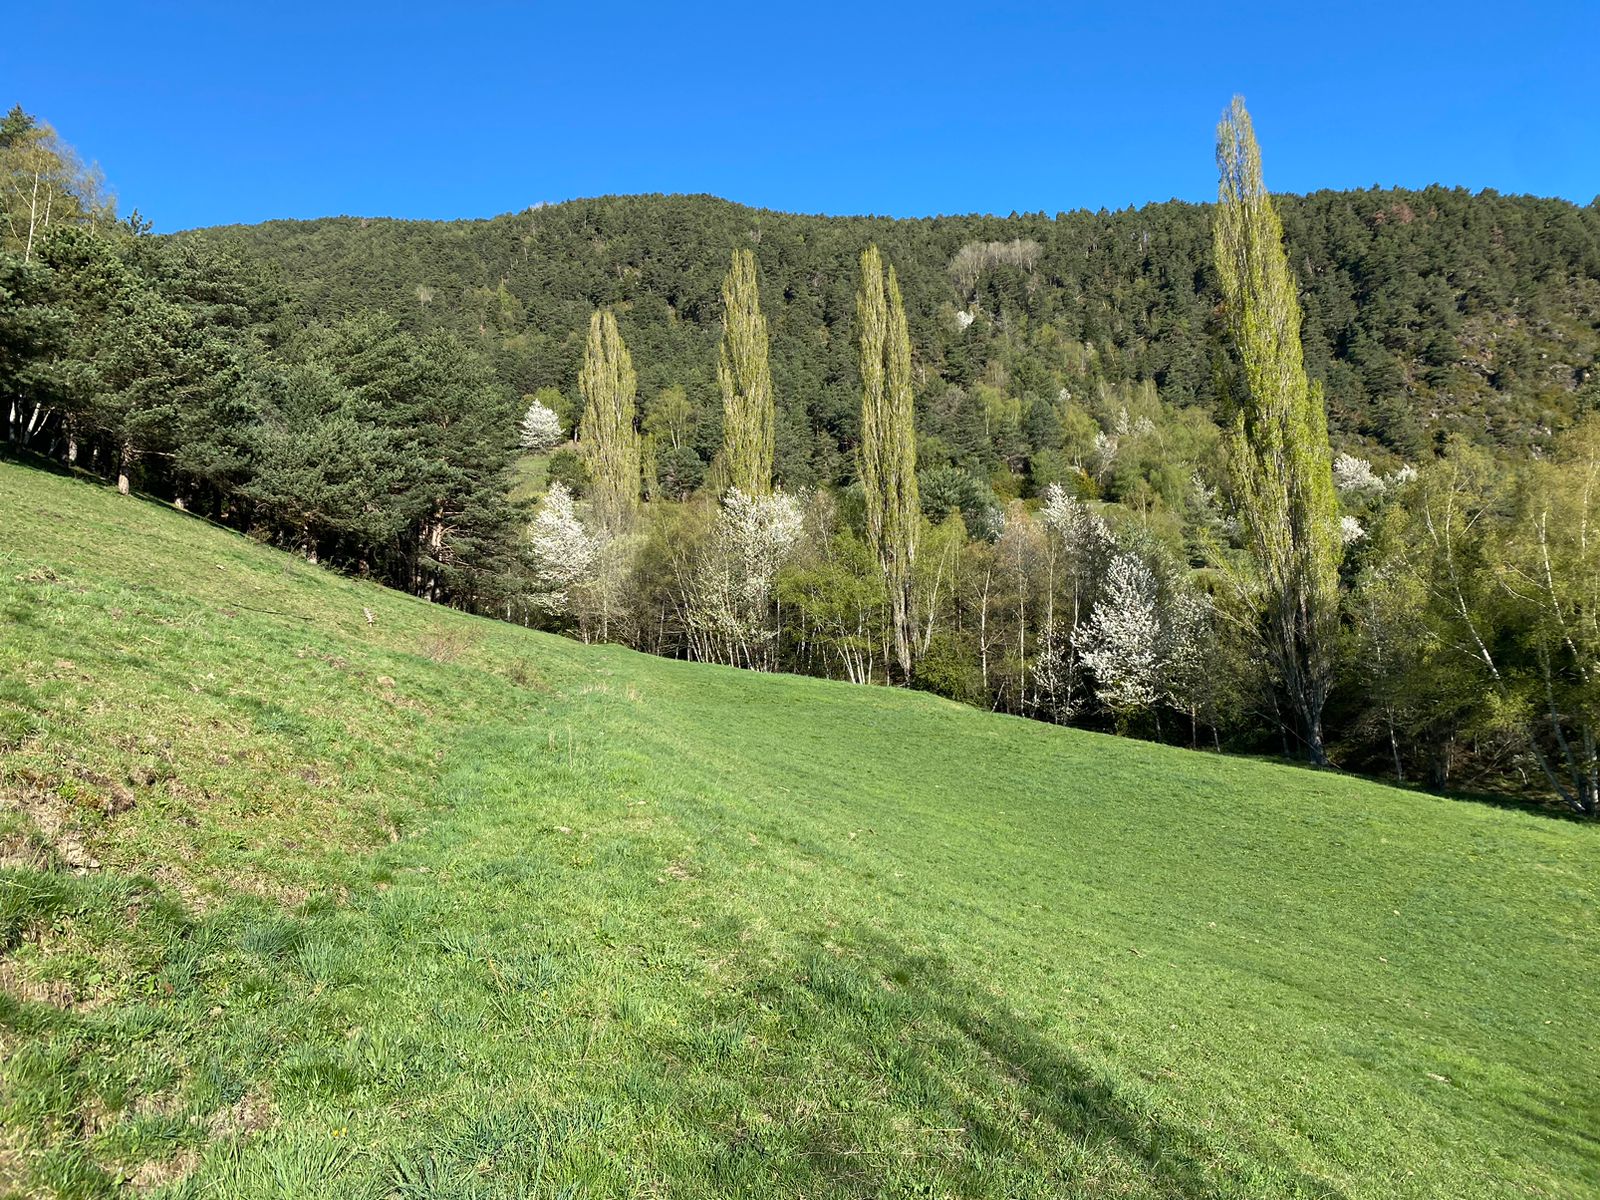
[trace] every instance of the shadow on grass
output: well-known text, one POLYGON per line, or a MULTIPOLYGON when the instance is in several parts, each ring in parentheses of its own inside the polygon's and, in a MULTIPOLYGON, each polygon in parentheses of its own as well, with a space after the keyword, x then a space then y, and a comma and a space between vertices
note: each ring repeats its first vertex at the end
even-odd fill
MULTIPOLYGON (((1228 761, 1247 761, 1302 771, 1322 778, 1361 781, 1411 795, 1479 805, 1549 819, 1580 824, 1595 824, 1596 817, 1576 811, 1553 795, 1535 790, 1498 792, 1459 787, 1438 787, 1413 779, 1398 781, 1385 771, 1315 765, 1302 758, 1247 747, 1243 748, 1225 743, 1221 753, 1201 746, 1198 753, 1215 754, 1228 761)), ((1167 743, 1171 748, 1188 749, 1192 748, 1167 743)))
POLYGON ((1183 1200, 1232 1195, 1272 1195, 1339 1200, 1343 1193, 1287 1164, 1250 1159, 1259 1148, 1218 1147, 1125 1098, 1116 1086, 987 991, 957 977, 940 960, 907 951, 881 934, 862 933, 844 957, 816 945, 802 960, 800 975, 764 986, 762 998, 810 1038, 823 1034, 835 1041, 834 1061, 844 1058, 871 1080, 881 1101, 902 1115, 886 1145, 864 1145, 854 1122, 816 1123, 805 1154, 811 1169, 828 1180, 831 1195, 954 1194, 973 1196, 1127 1194, 1183 1200), (915 1143, 916 1134, 947 1134, 941 1153, 926 1153, 915 1143))

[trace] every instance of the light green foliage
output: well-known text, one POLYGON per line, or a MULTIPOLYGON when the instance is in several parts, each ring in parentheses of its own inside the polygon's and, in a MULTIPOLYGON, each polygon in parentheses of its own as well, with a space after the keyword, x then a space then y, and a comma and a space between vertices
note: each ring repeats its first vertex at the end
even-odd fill
POLYGON ((103 181, 96 169, 84 165, 71 146, 65 143, 50 126, 15 105, 0 122, 0 252, 14 253, 29 263, 53 228, 112 223, 115 205, 105 197, 103 181))
POLYGON ((1436 785, 1461 783, 1452 761, 1464 741, 1498 744, 1518 769, 1538 774, 1553 795, 1576 813, 1592 816, 1600 809, 1600 554, 1595 500, 1600 493, 1600 423, 1593 418, 1561 436, 1552 459, 1513 473, 1470 444, 1455 443, 1412 482, 1396 487, 1375 520, 1354 600, 1364 650, 1373 658, 1368 690, 1392 746, 1396 773, 1403 773, 1414 744, 1433 747, 1427 774, 1436 785))
POLYGON ((729 485, 749 496, 764 496, 771 492, 774 448, 774 398, 768 358, 767 324, 760 308, 755 259, 750 250, 736 250, 722 288, 724 318, 717 373, 724 408, 724 453, 729 485))
POLYGON ((685 388, 680 384, 674 384, 661 390, 650 403, 643 427, 645 435, 655 440, 658 446, 681 450, 689 446, 697 425, 697 413, 688 399, 685 388))
POLYGON ((827 1196, 1376 1198, 1600 1193, 1592 1136, 1600 829, 1332 776, 1014 721, 914 693, 704 667, 576 643, 464 615, 337 575, 157 506, 35 471, 0 468, 0 828, 7 866, 0 870, 0 1190, 102 1198, 165 1179, 165 1196, 232 1200, 420 1196, 827 1196))
POLYGON ((885 282, 883 262, 875 245, 862 253, 857 309, 860 332, 860 370, 863 390, 859 463, 865 498, 868 536, 882 567, 889 598, 896 664, 902 683, 911 678, 915 644, 912 581, 921 514, 917 491, 916 454, 909 332, 897 277, 891 265, 885 282))
POLYGON ((887 678, 887 666, 883 660, 886 609, 880 564, 863 540, 846 528, 830 537, 814 559, 793 566, 780 577, 780 599, 792 618, 796 615, 827 675, 856 683, 871 683, 887 678))
POLYGON ((1248 585, 1262 624, 1262 647, 1300 720, 1307 753, 1313 762, 1326 762, 1321 715, 1332 682, 1338 622, 1338 571, 1341 549, 1323 392, 1306 378, 1301 340, 1302 313, 1284 249, 1282 227, 1262 178, 1259 148, 1243 100, 1237 97, 1218 129, 1219 202, 1215 213, 1214 248, 1230 335, 1244 370, 1245 384, 1231 428, 1230 464, 1235 499, 1257 575, 1248 585))
MULTIPOLYGON (((112 225, 87 188, 44 190, 42 236, 0 246, 0 399, 6 442, 347 570, 477 613, 542 623, 526 549, 527 502, 560 481, 615 533, 638 522, 648 539, 606 538, 594 616, 567 627, 678 657, 702 653, 684 603, 684 568, 699 552, 674 509, 714 506, 739 471, 757 493, 777 474, 839 517, 809 532, 795 564, 832 573, 841 531, 870 535, 872 571, 835 574, 853 632, 819 636, 810 621, 831 605, 774 606, 768 666, 904 682, 925 650, 941 660, 915 684, 1000 709, 1108 727, 1116 717, 1104 704, 1046 705, 1073 622, 1054 555, 1033 552, 1025 522, 1055 484, 1173 562, 1259 563, 1201 581, 1245 600, 1209 626, 1205 702, 1164 701, 1243 752, 1286 751, 1297 711, 1315 758, 1329 679, 1333 543, 1320 406, 1307 377, 1326 378, 1338 444, 1387 472, 1431 457, 1440 431, 1498 448, 1497 468, 1520 481, 1497 500, 1519 510, 1565 423, 1595 395, 1600 208, 1442 189, 1266 198, 1242 109, 1225 160, 1224 206, 1156 205, 1121 213, 900 221, 759 214, 706 197, 600 198, 474 223, 314 221, 155 239, 142 221, 112 225), (574 447, 522 458, 512 437, 531 386, 570 431, 580 369, 607 399, 585 439, 593 481, 574 447), (880 295, 875 408, 856 421, 854 263, 869 242, 897 263, 880 295), (594 304, 610 302, 642 347, 643 436, 634 434, 628 365, 617 333, 580 368, 594 304), (943 586, 944 554, 917 545, 917 507, 933 522, 959 510, 968 536, 955 587, 943 586), (909 325, 917 329, 918 478, 905 471, 898 425, 910 426, 909 325), (1216 246, 1241 353, 1241 373, 1217 343, 1216 246), (1242 374, 1240 421, 1227 439, 1212 419, 1242 374), (759 244, 766 305, 757 303, 754 256, 726 247, 759 244), (1238 506, 1225 483, 1224 445, 1232 451, 1238 506), (226 246, 243 245, 274 261, 245 261, 226 246), (1300 311, 1284 245, 1306 290, 1300 311), (734 412, 719 404, 718 365, 734 412)), ((1423 692, 1415 664, 1446 661, 1426 647, 1385 659, 1400 674, 1372 690, 1358 655, 1344 659, 1331 741, 1341 767, 1384 771, 1403 758, 1432 760, 1426 777, 1522 793, 1557 793, 1521 738, 1548 755, 1595 775, 1581 666, 1593 657, 1562 629, 1592 610, 1589 558, 1552 538, 1486 564, 1482 588, 1529 661, 1493 715, 1451 685, 1423 692), (1535 579, 1547 551, 1560 585, 1509 590, 1512 570, 1535 579)), ((0 216, 41 215, 20 152, 71 155, 19 108, 0 120, 0 216)), ((1382 530, 1380 489, 1343 490, 1352 581, 1382 530)), ((1406 589, 1398 588, 1349 610, 1355 620, 1396 618, 1406 589)), ((540 416, 524 447, 549 452, 557 432, 540 416)), ((1139 731, 1162 737, 1159 707, 1139 731)))
POLYGON ((1511 535, 1505 584, 1515 606, 1515 624, 1522 634, 1537 701, 1535 728, 1541 727, 1554 746, 1547 767, 1554 789, 1573 810, 1588 815, 1600 814, 1600 418, 1591 417, 1557 443, 1560 453, 1554 462, 1533 465, 1524 480, 1511 535))
POLYGON ((594 509, 602 527, 614 532, 628 527, 639 503, 641 480, 641 444, 635 421, 637 381, 630 354, 620 335, 613 312, 603 309, 592 314, 579 386, 585 405, 578 440, 589 474, 594 509))
MULTIPOLYGON (((689 496, 706 481, 706 465, 694 448, 702 416, 688 398, 685 388, 680 383, 663 388, 650 402, 642 426, 642 446, 649 497, 652 501, 681 500, 689 496)), ((720 472, 725 466, 725 455, 717 464, 720 472)))

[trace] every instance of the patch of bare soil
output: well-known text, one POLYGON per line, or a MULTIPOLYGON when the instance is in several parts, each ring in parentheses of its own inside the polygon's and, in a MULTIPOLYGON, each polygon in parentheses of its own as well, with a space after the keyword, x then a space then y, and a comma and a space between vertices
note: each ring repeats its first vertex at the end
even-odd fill
POLYGON ((198 1153, 191 1148, 184 1148, 171 1158, 147 1160, 138 1167, 128 1181, 130 1186, 140 1194, 145 1194, 178 1182, 193 1172, 199 1161, 198 1153))
POLYGON ((274 1109, 270 1102, 261 1097, 247 1093, 234 1103, 216 1111, 202 1120, 212 1137, 221 1138, 245 1137, 269 1126, 274 1118, 274 1109))
POLYGON ((45 1004, 58 1009, 65 1010, 74 1008, 78 1001, 77 993, 69 982, 61 980, 36 980, 28 977, 15 961, 0 959, 0 991, 14 998, 25 1002, 45 1004))

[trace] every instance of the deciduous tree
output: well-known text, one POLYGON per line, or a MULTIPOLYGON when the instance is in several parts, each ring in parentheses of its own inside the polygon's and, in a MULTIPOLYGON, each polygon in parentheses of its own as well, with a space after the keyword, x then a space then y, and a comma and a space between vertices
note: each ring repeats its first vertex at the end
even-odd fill
POLYGON ((630 525, 639 501, 641 481, 641 446, 635 423, 637 380, 630 354, 622 339, 613 313, 608 309, 592 314, 579 386, 585 404, 578 441, 589 471, 591 496, 599 524, 608 532, 619 532, 630 525))
POLYGON ((1243 369, 1244 383, 1230 427, 1230 463, 1235 501, 1255 572, 1239 589, 1259 626, 1262 646, 1299 721, 1307 755, 1315 764, 1327 762, 1321 716, 1333 678, 1338 619, 1338 571, 1341 543, 1322 390, 1308 381, 1301 340, 1302 312, 1284 248, 1282 227, 1263 181, 1259 149, 1242 98, 1236 98, 1218 128, 1219 201, 1214 220, 1214 252, 1230 335, 1243 369))
POLYGON ((536 454, 543 453, 561 444, 565 439, 559 415, 539 400, 534 398, 529 404, 519 424, 518 437, 520 448, 536 454))
POLYGON ((577 514, 572 495, 565 485, 557 481, 550 486, 534 518, 529 537, 536 584, 534 603, 547 611, 574 615, 571 592, 590 576, 598 553, 597 540, 584 527, 577 514))
POLYGON ((760 309, 758 280, 753 252, 735 249, 722 289, 724 316, 717 375, 724 405, 724 453, 730 485, 748 497, 766 496, 771 490, 774 446, 774 398, 768 358, 767 323, 760 309))
POLYGON ((899 284, 893 266, 886 273, 876 245, 862 252, 857 308, 860 331, 860 368, 863 390, 861 421, 860 472, 865 496, 868 538, 883 569, 889 600, 898 682, 909 682, 913 669, 915 638, 912 608, 912 578, 921 516, 917 488, 910 338, 899 284))
POLYGON ((1159 608, 1158 582, 1153 571, 1138 555, 1124 552, 1113 558, 1100 593, 1087 622, 1074 633, 1074 641, 1095 681, 1096 696, 1117 717, 1119 724, 1153 706, 1161 696, 1163 643, 1165 639, 1159 608))

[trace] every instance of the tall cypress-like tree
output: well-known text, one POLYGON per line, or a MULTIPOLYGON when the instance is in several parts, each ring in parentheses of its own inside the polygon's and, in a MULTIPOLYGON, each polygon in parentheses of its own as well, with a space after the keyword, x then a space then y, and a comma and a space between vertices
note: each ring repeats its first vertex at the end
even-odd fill
POLYGON ((747 250, 734 250, 730 267, 723 284, 724 320, 717 375, 724 406, 724 451, 730 484, 750 496, 762 496, 771 492, 774 442, 774 401, 769 363, 767 325, 759 305, 759 291, 754 254, 747 250))
POLYGON ((862 275, 857 297, 863 393, 860 454, 860 472, 864 490, 869 539, 884 572, 890 606, 895 664, 902 684, 911 681, 915 641, 911 598, 912 574, 920 520, 920 509, 915 468, 916 454, 911 379, 910 339, 900 288, 892 266, 885 275, 880 253, 874 244, 862 252, 862 275))
POLYGON ((578 387, 585 402, 578 442, 591 476, 591 493, 597 517, 604 529, 614 533, 626 527, 636 510, 640 497, 641 463, 640 437, 635 426, 636 374, 612 312, 608 309, 593 313, 578 387))
POLYGON ((1263 182, 1259 148, 1242 98, 1237 96, 1218 127, 1219 202, 1214 223, 1214 249, 1230 334, 1243 367, 1244 383, 1229 430, 1229 458, 1235 498, 1257 574, 1248 593, 1256 604, 1262 648, 1299 721, 1310 760, 1326 763, 1321 714, 1332 682, 1338 617, 1338 567, 1342 550, 1322 388, 1307 380, 1301 338, 1302 312, 1284 248, 1282 227, 1263 182))

